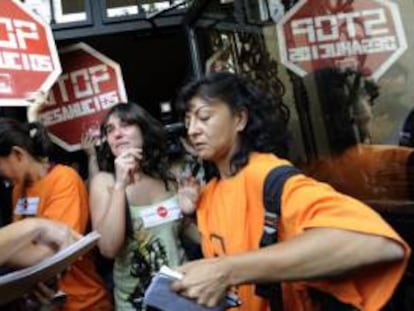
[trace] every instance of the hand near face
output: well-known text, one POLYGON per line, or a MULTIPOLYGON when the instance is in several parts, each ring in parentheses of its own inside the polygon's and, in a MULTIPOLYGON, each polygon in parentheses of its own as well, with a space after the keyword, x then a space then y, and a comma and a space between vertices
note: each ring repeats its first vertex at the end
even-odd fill
POLYGON ((139 172, 139 164, 142 159, 142 149, 138 148, 131 148, 123 151, 121 153, 115 160, 115 173, 116 183, 124 187, 134 182, 138 172, 139 172))
POLYGON ((81 141, 81 147, 84 152, 89 156, 92 156, 96 155, 95 145, 97 145, 99 138, 93 135, 91 131, 86 131, 86 132, 82 134, 81 141))
POLYGON ((190 262, 176 269, 174 269, 183 274, 183 279, 172 284, 172 289, 182 295, 195 300, 200 304, 212 307, 219 305, 224 298, 230 286, 229 282, 230 276, 230 270, 221 258, 215 258, 211 259, 206 259, 190 262))

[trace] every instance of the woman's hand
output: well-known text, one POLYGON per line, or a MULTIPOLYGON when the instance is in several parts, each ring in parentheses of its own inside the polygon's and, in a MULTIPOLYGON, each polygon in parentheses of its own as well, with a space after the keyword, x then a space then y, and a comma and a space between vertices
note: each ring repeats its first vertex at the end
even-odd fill
POLYGON ((33 218, 27 220, 35 222, 35 226, 39 226, 40 229, 34 239, 35 242, 41 244, 46 245, 53 249, 53 250, 57 251, 66 247, 80 239, 81 235, 71 229, 70 227, 63 223, 42 218, 33 218))
POLYGON ((178 177, 178 199, 181 210, 183 214, 190 215, 196 212, 198 199, 200 194, 200 190, 201 186, 199 180, 193 176, 187 176, 186 174, 182 174, 182 175, 178 177))
POLYGON ((38 121, 39 115, 40 112, 43 107, 49 103, 48 100, 48 96, 49 94, 42 91, 38 92, 37 92, 30 94, 30 96, 25 100, 28 104, 27 114, 27 118, 28 122, 33 122, 38 121))
POLYGON ((115 159, 115 178, 116 184, 124 188, 135 181, 140 176, 138 175, 139 169, 139 163, 142 159, 142 149, 138 148, 132 148, 124 151, 115 159))
MULTIPOLYGON (((36 285, 36 287, 32 293, 36 300, 42 305, 51 305, 54 297, 58 290, 57 285, 51 285, 41 282, 36 285)), ((55 281, 56 283, 57 281, 57 277, 55 281)))
POLYGON ((175 270, 183 274, 183 279, 176 281, 172 284, 172 289, 184 296, 196 300, 198 304, 205 305, 209 307, 213 307, 218 305, 222 302, 230 287, 230 270, 224 258, 213 258, 193 261, 183 265, 175 270))
POLYGON ((99 138, 95 136, 94 136, 92 132, 88 130, 82 134, 81 141, 81 146, 82 150, 86 153, 88 157, 95 156, 96 156, 96 151, 95 146, 98 142, 99 138))
POLYGON ((58 289, 58 284, 60 277, 58 276, 53 279, 46 282, 46 283, 42 282, 38 283, 31 293, 26 296, 26 309, 31 310, 55 310, 60 307, 65 303, 66 299, 66 294, 58 289))

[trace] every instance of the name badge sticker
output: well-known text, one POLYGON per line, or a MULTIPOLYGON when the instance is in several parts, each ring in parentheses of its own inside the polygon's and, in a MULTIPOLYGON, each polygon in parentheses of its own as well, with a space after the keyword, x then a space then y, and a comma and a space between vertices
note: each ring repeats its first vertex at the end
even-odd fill
POLYGON ((40 199, 39 197, 31 197, 27 198, 21 198, 17 201, 14 213, 18 215, 33 216, 37 215, 38 208, 40 199))
POLYGON ((180 208, 176 202, 170 202, 172 203, 167 202, 166 204, 162 204, 152 207, 146 208, 140 211, 139 214, 142 219, 144 224, 144 228, 149 228, 174 221, 182 217, 182 214, 180 208))

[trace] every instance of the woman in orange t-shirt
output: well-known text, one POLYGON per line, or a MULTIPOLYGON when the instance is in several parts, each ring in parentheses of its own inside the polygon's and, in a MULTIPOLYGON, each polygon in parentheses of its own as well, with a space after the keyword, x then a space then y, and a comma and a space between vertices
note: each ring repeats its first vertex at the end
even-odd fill
POLYGON ((177 269, 184 274, 183 279, 173 284, 173 289, 207 306, 217 305, 229 289, 236 291, 241 299, 240 311, 263 311, 270 310, 267 300, 255 295, 253 283, 282 282, 283 311, 308 311, 319 310, 320 302, 311 295, 312 288, 330 294, 343 303, 363 311, 379 311, 391 296, 404 271, 410 251, 407 245, 381 217, 363 203, 337 192, 331 186, 316 181, 301 174, 291 177, 284 186, 281 197, 281 214, 278 224, 278 244, 260 248, 259 244, 264 225, 263 185, 269 170, 281 165, 289 165, 289 162, 273 155, 286 153, 287 121, 285 110, 280 98, 270 100, 244 79, 231 73, 216 73, 194 82, 184 88, 178 102, 183 106, 188 136, 198 156, 215 169, 216 175, 205 187, 198 198, 194 180, 183 182, 179 191, 182 210, 188 213, 196 211, 198 224, 202 237, 202 246, 205 259, 188 263, 177 269))
MULTIPOLYGON (((25 125, 11 119, 0 118, 0 174, 11 182, 13 186, 12 202, 14 207, 13 216, 15 222, 28 217, 40 217, 59 221, 68 225, 75 231, 81 234, 86 232, 89 221, 89 212, 87 191, 81 178, 73 169, 63 165, 52 165, 47 158, 50 148, 50 144, 45 128, 39 124, 35 123, 25 125)), ((92 256, 88 255, 73 264, 69 270, 60 279, 58 288, 66 293, 68 300, 58 309, 63 310, 111 310, 112 306, 107 292, 102 281, 96 271, 92 256)), ((23 267, 35 264, 54 253, 54 249, 47 245, 36 244, 24 249, 20 253, 15 253, 10 264, 17 267, 23 267)))

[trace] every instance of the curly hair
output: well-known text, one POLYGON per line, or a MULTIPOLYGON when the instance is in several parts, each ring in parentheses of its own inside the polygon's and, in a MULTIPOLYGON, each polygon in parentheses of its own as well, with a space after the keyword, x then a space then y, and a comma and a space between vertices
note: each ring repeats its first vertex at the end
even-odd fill
POLYGON ((219 100, 227 104, 233 114, 245 109, 248 113, 248 120, 245 128, 240 134, 240 148, 232 158, 230 163, 232 171, 235 174, 248 163, 248 159, 249 153, 253 151, 269 153, 273 153, 281 157, 286 157, 288 150, 288 134, 287 125, 289 117, 289 112, 287 107, 283 103, 281 97, 273 98, 262 92, 250 82, 246 79, 238 75, 227 72, 219 72, 210 74, 199 80, 190 83, 182 89, 177 99, 177 107, 182 116, 188 111, 190 102, 194 97, 198 97, 208 102, 219 100))
MULTIPOLYGON (((121 121, 131 125, 135 125, 140 128, 143 138, 143 158, 140 164, 143 173, 154 178, 163 180, 168 190, 168 184, 173 181, 172 176, 169 171, 169 163, 168 159, 166 134, 162 125, 145 110, 140 106, 132 102, 120 103, 110 109, 101 123, 101 133, 106 138, 106 124, 111 116, 117 116, 121 121)), ((115 173, 114 160, 115 158, 107 141, 105 140, 99 149, 98 156, 100 168, 104 171, 115 173)))

